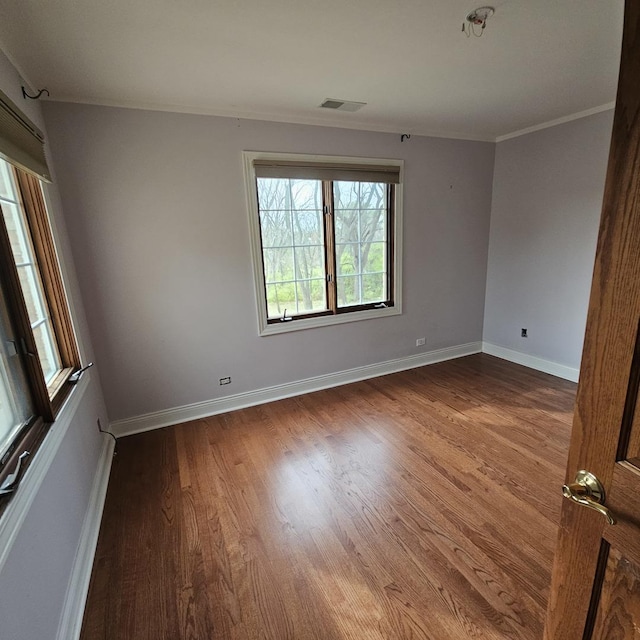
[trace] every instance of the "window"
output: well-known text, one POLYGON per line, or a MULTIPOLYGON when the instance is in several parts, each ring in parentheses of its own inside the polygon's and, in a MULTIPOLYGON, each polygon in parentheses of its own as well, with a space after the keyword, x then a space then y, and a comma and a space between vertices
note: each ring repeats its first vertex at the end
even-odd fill
POLYGON ((401 313, 399 279, 401 224, 400 185, 401 161, 391 161, 247 153, 245 158, 260 331, 262 335, 401 313))
POLYGON ((71 389, 68 378, 79 367, 80 359, 50 226, 41 181, 49 178, 40 133, 5 95, 0 93, 0 464, 0 511, 16 489, 8 481, 19 465, 22 472, 27 466, 71 389))

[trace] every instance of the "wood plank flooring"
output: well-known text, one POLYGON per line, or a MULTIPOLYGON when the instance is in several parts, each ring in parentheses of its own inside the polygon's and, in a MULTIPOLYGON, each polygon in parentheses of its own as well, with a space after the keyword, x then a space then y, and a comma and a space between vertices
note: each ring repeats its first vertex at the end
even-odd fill
POLYGON ((82 640, 360 640, 541 639, 548 592, 576 385, 485 355, 476 355, 121 439, 113 466, 82 633, 82 640))

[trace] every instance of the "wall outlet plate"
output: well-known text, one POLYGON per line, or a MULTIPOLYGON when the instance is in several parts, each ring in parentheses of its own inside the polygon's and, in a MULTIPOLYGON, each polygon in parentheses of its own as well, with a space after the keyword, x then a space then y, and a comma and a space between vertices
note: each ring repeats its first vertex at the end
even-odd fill
POLYGON ((425 338, 420 338, 416 339, 416 346, 421 346, 425 345, 425 338))

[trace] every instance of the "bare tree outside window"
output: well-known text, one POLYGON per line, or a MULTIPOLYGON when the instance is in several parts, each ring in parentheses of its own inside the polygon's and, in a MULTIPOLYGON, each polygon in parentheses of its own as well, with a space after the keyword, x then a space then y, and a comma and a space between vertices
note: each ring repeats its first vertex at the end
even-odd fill
POLYGON ((305 314, 329 310, 327 295, 327 281, 331 280, 329 262, 335 258, 336 308, 364 305, 388 300, 388 263, 389 247, 388 184, 375 182, 333 181, 327 183, 333 196, 333 214, 332 237, 326 239, 323 212, 332 210, 323 201, 323 182, 319 180, 259 177, 257 181, 263 263, 268 313, 268 319, 305 314))
POLYGON ((351 182, 335 181, 333 187, 335 210, 334 214, 338 302, 338 306, 358 305, 387 299, 387 236, 387 185, 380 183, 351 182))
POLYGON ((261 335, 401 314, 402 310, 400 289, 402 240, 401 182, 402 162, 395 160, 380 161, 366 158, 244 152, 248 193, 252 249, 261 335))
POLYGON ((286 310, 287 316, 327 309, 324 249, 324 237, 322 191, 322 182, 315 180, 301 180, 274 178, 258 178, 258 189, 260 222, 268 313, 268 318, 282 317, 286 310))

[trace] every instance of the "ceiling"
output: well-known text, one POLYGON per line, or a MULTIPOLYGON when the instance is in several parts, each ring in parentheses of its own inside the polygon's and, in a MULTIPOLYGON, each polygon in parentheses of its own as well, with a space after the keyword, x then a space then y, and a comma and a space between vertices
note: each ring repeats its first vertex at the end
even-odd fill
POLYGON ((53 100, 224 115, 408 133, 491 140, 584 111, 595 111, 614 102, 622 32, 623 0, 497 0, 482 38, 465 37, 460 28, 467 13, 483 3, 470 0, 227 0, 0 0, 0 45, 33 89, 47 87, 53 100), (325 97, 367 102, 357 113, 337 112, 318 108, 325 97))

